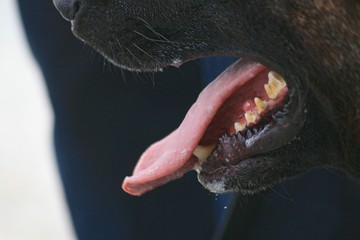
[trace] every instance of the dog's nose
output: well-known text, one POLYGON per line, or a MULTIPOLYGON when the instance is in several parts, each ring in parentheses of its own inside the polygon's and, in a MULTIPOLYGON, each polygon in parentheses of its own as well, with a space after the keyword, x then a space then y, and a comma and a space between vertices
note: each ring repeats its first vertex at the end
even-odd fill
POLYGON ((66 20, 70 21, 74 19, 76 15, 79 10, 81 5, 80 0, 53 0, 53 2, 55 6, 57 9, 66 20))

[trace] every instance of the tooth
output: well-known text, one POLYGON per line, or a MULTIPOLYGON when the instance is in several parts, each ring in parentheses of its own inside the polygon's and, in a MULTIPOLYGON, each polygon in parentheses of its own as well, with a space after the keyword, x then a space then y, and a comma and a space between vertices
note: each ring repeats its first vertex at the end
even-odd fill
POLYGON ((269 84, 265 84, 264 87, 265 90, 270 99, 275 99, 277 98, 279 94, 281 89, 279 88, 272 88, 269 84))
POLYGON ((236 133, 240 132, 241 131, 246 127, 246 123, 244 122, 236 122, 235 121, 234 126, 236 133))
POLYGON ((193 171, 194 170, 198 173, 200 173, 201 169, 201 167, 199 163, 195 163, 193 167, 193 171))
POLYGON ((258 113, 255 111, 249 111, 245 113, 245 117, 247 125, 249 126, 249 124, 257 122, 256 121, 258 113))
POLYGON ((193 153, 193 155, 194 155, 201 161, 203 161, 207 159, 210 155, 214 149, 216 145, 214 144, 210 145, 204 146, 200 145, 199 144, 193 153))
POLYGON ((254 100, 255 104, 257 108, 258 113, 261 114, 267 107, 267 102, 260 99, 261 98, 255 97, 254 100))
POLYGON ((272 89, 271 88, 269 84, 265 84, 264 87, 265 91, 270 99, 274 99, 278 96, 274 94, 272 89))
POLYGON ((268 84, 265 84, 264 87, 266 92, 269 97, 269 98, 273 99, 277 98, 282 88, 286 87, 286 83, 283 77, 277 73, 273 71, 270 71, 268 74, 268 84))
POLYGON ((268 98, 274 99, 278 97, 281 90, 282 89, 286 86, 286 83, 283 77, 279 74, 273 71, 270 71, 268 75, 268 80, 269 78, 268 84, 265 84, 264 86, 266 94, 270 97, 268 98))
POLYGON ((283 77, 279 74, 273 71, 270 71, 268 74, 269 83, 272 88, 274 84, 275 85, 278 86, 282 88, 286 86, 286 82, 283 77))
POLYGON ((270 78, 268 82, 269 86, 270 84, 271 89, 275 90, 276 89, 281 89, 283 88, 282 83, 275 79, 274 78, 270 78))

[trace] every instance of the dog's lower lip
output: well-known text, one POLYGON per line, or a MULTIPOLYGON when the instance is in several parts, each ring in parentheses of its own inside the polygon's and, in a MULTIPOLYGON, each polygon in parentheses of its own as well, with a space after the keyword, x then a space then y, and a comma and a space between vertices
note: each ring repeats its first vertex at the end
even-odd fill
POLYGON ((215 173, 224 168, 232 165, 236 165, 247 159, 270 151, 288 142, 276 139, 270 143, 263 145, 255 143, 260 139, 268 137, 266 135, 270 128, 277 128, 280 126, 276 126, 276 121, 278 117, 284 118, 288 118, 289 111, 288 110, 289 104, 287 104, 279 110, 276 109, 268 114, 270 118, 267 123, 266 120, 251 128, 247 128, 244 130, 233 135, 230 135, 226 133, 220 137, 217 146, 213 147, 211 151, 206 159, 199 160, 199 164, 194 167, 197 172, 203 172, 210 175, 215 173), (237 144, 236 148, 237 152, 230 152, 229 147, 233 146, 237 144), (240 145, 241 142, 244 145, 240 145), (229 145, 225 147, 224 145, 229 145))

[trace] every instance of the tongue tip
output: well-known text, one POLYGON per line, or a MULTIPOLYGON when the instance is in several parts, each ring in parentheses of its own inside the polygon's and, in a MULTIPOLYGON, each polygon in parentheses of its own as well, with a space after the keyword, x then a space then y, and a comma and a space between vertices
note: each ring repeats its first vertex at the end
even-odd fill
POLYGON ((149 174, 151 175, 143 174, 146 172, 146 168, 144 171, 139 171, 139 173, 135 175, 125 177, 122 185, 122 189, 129 194, 135 196, 141 196, 147 192, 152 190, 169 182, 181 178, 185 174, 194 168, 194 166, 197 162, 196 157, 191 157, 183 164, 185 165, 180 166, 173 171, 169 173, 157 175, 158 174, 149 174))
POLYGON ((148 191, 152 190, 151 189, 147 189, 143 187, 139 186, 139 184, 133 183, 132 182, 132 177, 128 177, 127 175, 124 180, 122 185, 122 189, 127 193, 133 196, 140 196, 147 192, 148 191))
POLYGON ((146 181, 142 179, 141 178, 140 180, 138 176, 126 176, 124 180, 122 185, 122 189, 127 193, 133 196, 141 196, 146 193, 168 182, 171 180, 157 179, 150 181, 146 181))

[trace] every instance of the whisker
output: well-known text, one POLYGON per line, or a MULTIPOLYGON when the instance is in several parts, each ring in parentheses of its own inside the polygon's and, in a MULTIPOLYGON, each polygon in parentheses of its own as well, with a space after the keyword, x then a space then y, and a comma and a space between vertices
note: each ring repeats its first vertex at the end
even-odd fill
POLYGON ((294 199, 287 190, 283 184, 284 183, 280 183, 280 185, 286 194, 289 198, 290 200, 291 198, 291 201, 295 203, 296 201, 294 199))
POLYGON ((132 53, 130 49, 126 48, 125 48, 133 57, 133 58, 137 60, 140 65, 141 63, 141 61, 132 53))
POLYGON ((171 41, 161 34, 155 30, 153 28, 147 21, 142 18, 139 17, 140 20, 144 22, 146 27, 156 35, 161 38, 165 40, 168 43, 172 43, 170 44, 176 45, 176 42, 172 41, 171 41))
POLYGON ((271 202, 269 198, 267 198, 263 192, 259 192, 259 194, 262 198, 263 199, 267 202, 270 203, 271 202))
POLYGON ((103 61, 102 68, 103 73, 105 73, 105 69, 107 60, 103 57, 103 61))
POLYGON ((157 39, 155 39, 148 37, 145 35, 137 31, 133 30, 133 32, 143 37, 147 40, 157 43, 168 43, 168 41, 161 40, 157 39))
POLYGON ((153 72, 149 72, 149 77, 151 80, 153 87, 154 90, 155 88, 155 84, 156 86, 155 79, 155 73, 153 72))
POLYGON ((126 75, 125 74, 125 70, 122 68, 120 68, 121 73, 124 84, 127 85, 126 75))
POLYGON ((135 80, 135 81, 139 81, 144 84, 146 83, 142 77, 139 73, 140 72, 131 72, 135 80))
POLYGON ((295 202, 294 199, 288 197, 275 190, 273 187, 270 187, 270 189, 280 197, 286 200, 291 202, 295 202))
POLYGON ((141 48, 134 43, 133 42, 133 46, 134 46, 139 50, 148 56, 156 61, 158 60, 153 56, 151 55, 141 48))
POLYGON ((116 41, 119 48, 123 51, 123 48, 118 39, 118 37, 117 39, 114 35, 115 42, 116 41))

